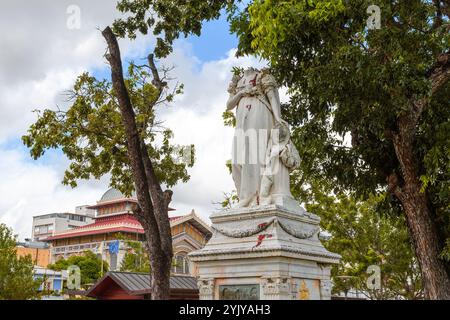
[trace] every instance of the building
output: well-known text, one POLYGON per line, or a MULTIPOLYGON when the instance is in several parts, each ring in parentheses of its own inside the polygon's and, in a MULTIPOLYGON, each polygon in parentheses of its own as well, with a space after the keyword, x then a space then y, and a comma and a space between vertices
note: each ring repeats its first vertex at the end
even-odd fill
MULTIPOLYGON (((95 298, 99 300, 138 300, 149 299, 151 294, 150 281, 150 275, 145 273, 115 272, 109 272, 84 294, 88 297, 95 298)), ((199 300, 199 292, 197 286, 197 282, 195 278, 190 276, 172 275, 170 279, 170 299, 183 300, 199 300)))
MULTIPOLYGON (((137 203, 137 199, 133 197, 126 197, 116 189, 109 189, 95 205, 86 207, 95 211, 94 223, 55 233, 44 240, 51 244, 51 262, 74 255, 81 255, 85 250, 90 250, 97 254, 109 263, 110 270, 119 270, 124 256, 129 250, 127 241, 144 241, 144 230, 133 214, 133 208, 137 203)), ((187 258, 189 252, 202 248, 212 235, 211 228, 192 211, 189 215, 171 217, 170 222, 172 231, 175 263, 172 272, 178 274, 189 274, 192 268, 187 258)))
POLYGON ((24 257, 28 255, 31 256, 34 265, 42 268, 46 268, 50 262, 50 249, 47 243, 26 242, 22 243, 18 243, 16 247, 16 253, 18 257, 24 257))
POLYGON ((40 279, 42 282, 38 290, 48 292, 53 292, 59 294, 63 292, 64 281, 67 281, 67 271, 56 271, 36 266, 34 268, 34 279, 40 279))
POLYGON ((32 239, 35 241, 40 241, 49 237, 56 233, 75 228, 88 224, 92 223, 95 212, 94 210, 90 209, 86 206, 80 206, 75 208, 75 213, 53 213, 36 216, 33 217, 32 234, 32 239))

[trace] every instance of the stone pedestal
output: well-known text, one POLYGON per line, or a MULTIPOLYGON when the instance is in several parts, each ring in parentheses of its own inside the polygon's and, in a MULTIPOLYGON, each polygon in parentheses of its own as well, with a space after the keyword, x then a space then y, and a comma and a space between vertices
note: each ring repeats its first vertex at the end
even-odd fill
POLYGON ((338 263, 340 256, 325 250, 318 237, 320 219, 315 215, 307 212, 292 199, 279 199, 278 204, 249 208, 233 209, 211 215, 213 235, 204 248, 189 254, 190 258, 194 263, 198 277, 198 283, 201 299, 279 299, 288 300, 331 299, 330 269, 332 264, 338 263))

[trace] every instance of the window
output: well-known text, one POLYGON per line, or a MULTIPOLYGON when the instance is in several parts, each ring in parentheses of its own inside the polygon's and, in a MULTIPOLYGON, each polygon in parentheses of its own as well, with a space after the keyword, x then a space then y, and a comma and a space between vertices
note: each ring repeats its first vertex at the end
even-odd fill
POLYGON ((84 222, 87 219, 83 216, 75 215, 70 215, 69 218, 69 220, 84 222))
POLYGON ((185 253, 179 253, 181 254, 176 254, 174 257, 173 265, 172 269, 172 273, 181 274, 189 274, 189 262, 185 253))
POLYGON ((54 227, 53 226, 51 223, 50 225, 46 225, 38 226, 35 227, 34 232, 36 235, 43 234, 47 234, 53 232, 54 227))

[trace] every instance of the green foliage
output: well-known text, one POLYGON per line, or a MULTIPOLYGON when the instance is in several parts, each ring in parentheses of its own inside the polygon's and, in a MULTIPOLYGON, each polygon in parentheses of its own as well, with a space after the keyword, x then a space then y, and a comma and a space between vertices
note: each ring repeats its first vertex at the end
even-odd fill
POLYGON ((95 254, 91 251, 85 251, 83 255, 77 256, 71 256, 68 258, 59 260, 55 263, 48 266, 48 268, 56 271, 67 270, 69 266, 74 265, 79 266, 81 273, 81 285, 93 284, 99 279, 107 272, 109 267, 107 262, 104 261, 95 254))
POLYGON ((229 193, 224 193, 224 200, 220 203, 221 207, 221 209, 231 209, 234 205, 238 203, 239 200, 236 189, 229 193))
POLYGON ((120 271, 133 272, 141 272, 150 273, 150 263, 149 258, 147 252, 144 248, 142 242, 136 241, 127 241, 126 244, 128 246, 129 250, 125 255, 123 260, 121 264, 120 271))
POLYGON ((271 53, 278 48, 279 44, 284 42, 291 37, 296 30, 295 26, 300 25, 311 27, 318 26, 323 23, 326 23, 343 12, 345 8, 342 0, 330 0, 326 1, 318 0, 300 1, 256 0, 248 8, 249 13, 251 33, 253 37, 251 44, 252 47, 262 51, 271 53))
POLYGON ((17 257, 16 250, 16 243, 17 237, 13 235, 13 231, 3 224, 0 224, 0 300, 17 300, 36 299, 38 296, 38 289, 40 284, 40 280, 34 280, 33 273, 33 264, 31 256, 17 257))
POLYGON ((231 111, 226 111, 224 112, 223 112, 222 116, 225 126, 235 127, 236 125, 236 119, 234 113, 231 111))
POLYGON ((220 15, 221 9, 228 8, 232 8, 234 1, 227 0, 211 1, 200 0, 180 1, 154 0, 139 1, 131 0, 120 0, 117 5, 117 8, 120 12, 125 13, 127 18, 115 20, 113 31, 119 36, 124 37, 135 38, 137 33, 147 34, 150 28, 157 39, 157 44, 155 50, 155 54, 159 57, 167 56, 172 50, 173 41, 177 39, 182 35, 186 37, 191 34, 200 35, 201 33, 202 22, 217 19, 220 15))
MULTIPOLYGON (((133 181, 127 151, 125 135, 117 99, 114 94, 111 82, 106 80, 101 81, 91 76, 87 73, 83 73, 78 78, 69 97, 72 103, 67 111, 46 109, 42 112, 36 111, 38 119, 29 129, 27 134, 22 137, 23 143, 30 148, 30 153, 34 159, 41 157, 47 149, 60 148, 71 161, 70 165, 65 172, 63 183, 76 188, 78 179, 99 178, 106 174, 111 173, 111 186, 118 189, 126 195, 130 195, 134 189, 133 181)), ((160 182, 170 187, 181 181, 186 182, 189 178, 186 167, 192 167, 194 163, 194 146, 183 146, 173 145, 169 142, 173 136, 172 130, 163 127, 161 123, 156 120, 154 107, 167 105, 178 94, 182 93, 183 86, 177 86, 170 92, 166 92, 159 98, 156 88, 151 84, 151 76, 146 67, 130 63, 126 83, 136 115, 136 121, 139 132, 146 144, 149 155, 154 164, 156 175, 160 182), (180 154, 191 155, 189 161, 185 162, 178 161, 180 154)))
POLYGON ((316 202, 307 206, 308 211, 318 214, 321 218, 321 226, 329 235, 326 240, 322 241, 327 249, 333 252, 339 252, 342 256, 340 263, 332 269, 333 293, 344 293, 352 289, 364 293, 371 299, 392 299, 396 298, 413 299, 420 298, 422 293, 420 271, 409 239, 408 232, 404 218, 393 215, 386 210, 384 215, 378 215, 378 206, 383 204, 385 200, 385 195, 371 196, 367 201, 359 201, 341 193, 337 197, 316 193, 316 202), (370 265, 379 266, 381 271, 381 290, 367 288, 367 270, 370 265))
MULTIPOLYGON (((125 255, 123 260, 121 264, 120 271, 129 272, 133 272, 148 273, 151 271, 150 262, 147 251, 143 245, 143 243, 139 241, 126 241, 126 245, 128 246, 128 251, 125 255)), ((177 266, 176 262, 175 257, 172 262, 172 266, 177 266)))

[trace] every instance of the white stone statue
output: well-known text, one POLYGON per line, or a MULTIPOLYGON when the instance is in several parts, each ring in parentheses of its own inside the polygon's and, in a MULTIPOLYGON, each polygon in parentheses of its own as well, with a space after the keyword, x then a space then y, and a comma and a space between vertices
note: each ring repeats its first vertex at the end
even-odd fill
POLYGON ((227 105, 227 111, 236 108, 236 124, 232 155, 232 173, 239 199, 238 207, 251 207, 261 205, 273 204, 275 198, 292 198, 289 182, 289 171, 297 167, 300 160, 297 150, 290 140, 290 134, 288 124, 281 119, 280 102, 277 84, 273 76, 266 69, 258 70, 254 68, 247 68, 240 77, 235 74, 228 89, 230 95, 227 105))
MULTIPOLYGON (((259 285, 259 298, 264 299, 330 299, 330 281, 331 264, 339 263, 339 255, 329 252, 321 243, 318 235, 320 230, 320 218, 314 214, 306 212, 290 193, 289 172, 300 164, 299 154, 291 141, 288 124, 281 119, 280 102, 276 80, 268 71, 250 68, 233 77, 228 90, 230 94, 226 110, 235 110, 236 125, 232 156, 232 173, 239 199, 237 207, 213 213, 210 217, 212 224, 213 233, 207 244, 202 249, 189 253, 190 260, 196 265, 199 282, 200 299, 236 299, 240 297, 238 293, 230 295, 222 285, 232 286, 245 284, 254 288, 259 285)), ((255 297, 255 292, 247 291, 249 298, 255 297)))

